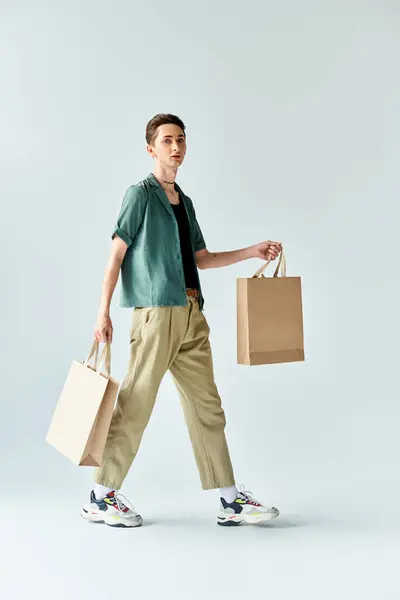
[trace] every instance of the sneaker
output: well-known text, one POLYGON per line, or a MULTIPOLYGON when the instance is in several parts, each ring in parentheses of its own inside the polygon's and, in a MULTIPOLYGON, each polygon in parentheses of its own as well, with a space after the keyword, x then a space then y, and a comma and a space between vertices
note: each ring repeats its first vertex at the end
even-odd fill
POLYGON ((279 513, 278 509, 274 507, 269 508, 263 505, 253 498, 252 493, 244 489, 244 486, 240 486, 240 490, 237 495, 235 500, 231 503, 226 502, 224 498, 220 498, 220 511, 217 522, 220 526, 236 526, 244 522, 255 524, 271 520, 278 517, 279 513))
POLYGON ((122 497, 129 503, 126 498, 114 490, 109 493, 101 500, 97 500, 92 489, 90 496, 90 503, 84 505, 80 514, 84 519, 94 522, 103 522, 108 525, 114 527, 136 527, 142 525, 142 517, 132 508, 125 506, 120 499, 122 497))

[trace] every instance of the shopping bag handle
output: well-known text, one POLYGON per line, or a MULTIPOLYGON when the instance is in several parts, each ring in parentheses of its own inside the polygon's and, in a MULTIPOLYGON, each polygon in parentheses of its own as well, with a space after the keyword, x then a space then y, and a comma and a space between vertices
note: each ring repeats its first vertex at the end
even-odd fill
POLYGON ((98 366, 96 370, 100 375, 100 368, 104 360, 105 373, 108 378, 110 377, 111 367, 111 343, 107 342, 104 347, 98 363, 98 366))
POLYGON ((105 374, 109 379, 111 372, 111 343, 106 343, 100 356, 100 359, 98 359, 99 347, 99 343, 96 339, 94 341, 88 355, 87 360, 83 363, 86 367, 94 355, 95 357, 94 367, 97 373, 100 373, 100 368, 104 360, 105 374))
POLYGON ((92 346, 86 359, 83 364, 86 366, 90 361, 95 354, 94 366, 97 367, 98 357, 99 348, 99 344, 96 339, 95 341, 94 339, 92 346))
MULTIPOLYGON (((279 261, 273 276, 274 278, 278 277, 279 270, 282 277, 286 277, 286 258, 284 253, 283 246, 280 253, 279 261)), ((252 278, 259 278, 259 276, 266 277, 262 274, 272 260, 268 259, 265 264, 261 266, 253 276, 252 278)))

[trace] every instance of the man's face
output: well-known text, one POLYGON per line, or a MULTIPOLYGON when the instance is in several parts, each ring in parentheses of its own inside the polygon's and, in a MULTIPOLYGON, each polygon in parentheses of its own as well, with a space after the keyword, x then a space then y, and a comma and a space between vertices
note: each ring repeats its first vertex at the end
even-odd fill
POLYGON ((181 128, 174 124, 166 124, 160 126, 157 131, 157 135, 153 146, 148 145, 147 148, 150 154, 164 166, 168 168, 178 168, 183 162, 186 152, 186 141, 185 136, 181 128))

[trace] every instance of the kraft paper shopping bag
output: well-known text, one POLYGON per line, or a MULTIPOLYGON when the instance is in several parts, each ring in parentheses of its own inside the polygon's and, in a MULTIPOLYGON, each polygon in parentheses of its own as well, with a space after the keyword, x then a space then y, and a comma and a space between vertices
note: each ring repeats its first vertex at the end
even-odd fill
POLYGON ((301 277, 286 277, 286 258, 282 249, 277 267, 273 276, 267 279, 263 274, 270 261, 269 259, 251 278, 237 278, 237 364, 256 365, 305 361, 304 346, 302 298, 301 277))
POLYGON ((74 360, 70 369, 60 397, 55 409, 46 438, 46 441, 67 457, 75 464, 81 466, 100 466, 102 457, 119 387, 119 383, 110 376, 111 364, 111 348, 109 342, 105 345, 99 361, 98 356, 99 344, 95 340, 86 360, 82 362, 74 360), (101 366, 104 360, 105 373, 101 372, 101 366), (94 356, 94 367, 89 364, 94 356))

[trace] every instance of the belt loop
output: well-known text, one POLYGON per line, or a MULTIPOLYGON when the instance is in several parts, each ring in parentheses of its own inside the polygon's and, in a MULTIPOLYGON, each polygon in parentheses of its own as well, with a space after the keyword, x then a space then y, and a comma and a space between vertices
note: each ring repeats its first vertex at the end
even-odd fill
POLYGON ((196 288, 186 288, 186 295, 190 297, 193 297, 197 299, 200 297, 200 291, 196 288))

